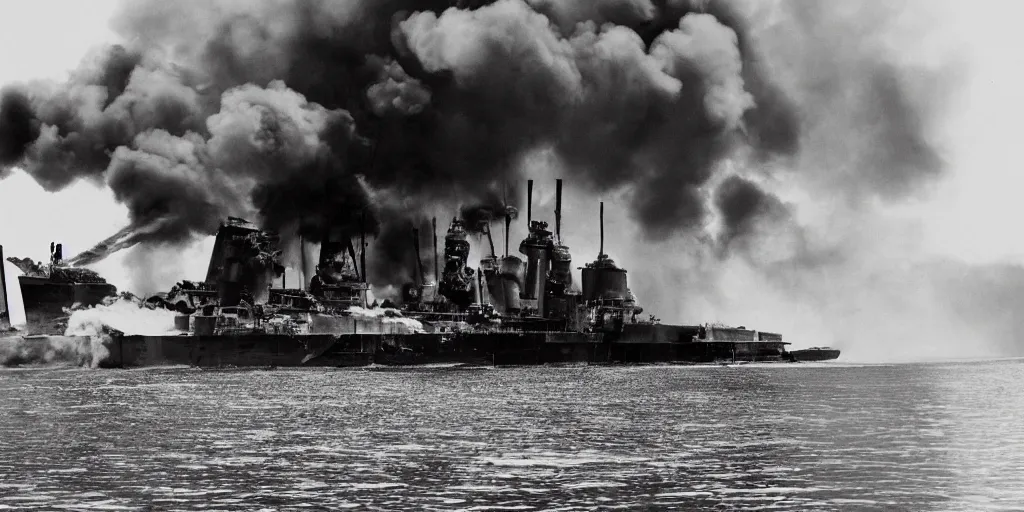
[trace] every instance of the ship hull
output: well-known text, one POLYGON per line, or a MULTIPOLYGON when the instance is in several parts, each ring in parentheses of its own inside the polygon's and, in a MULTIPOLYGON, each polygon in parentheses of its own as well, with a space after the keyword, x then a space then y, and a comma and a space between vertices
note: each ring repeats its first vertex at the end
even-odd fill
POLYGON ((16 367, 21 366, 62 364, 66 365, 110 368, 120 366, 116 360, 110 356, 110 348, 113 344, 112 340, 95 339, 85 336, 42 335, 14 335, 0 337, 0 366, 16 367))
POLYGON ((535 332, 437 334, 319 334, 287 335, 283 334, 143 336, 139 335, 115 335, 105 341, 107 355, 99 362, 101 366, 125 368, 170 365, 186 365, 200 367, 353 367, 370 365, 401 366, 445 363, 469 365, 512 366, 573 364, 603 365, 668 363, 683 364, 760 361, 768 362, 789 360, 781 344, 772 342, 630 342, 609 341, 599 333, 535 332))
POLYGON ((68 316, 64 310, 77 304, 83 306, 94 306, 115 293, 116 289, 111 285, 104 283, 78 283, 56 282, 46 278, 27 276, 18 276, 26 317, 25 335, 59 335, 64 333, 68 316))
POLYGON ((198 367, 297 367, 301 366, 324 367, 364 366, 372 363, 376 335, 344 335, 340 336, 321 334, 299 335, 282 335, 259 335, 153 336, 134 335, 130 336, 112 336, 109 340, 109 355, 108 365, 126 368, 171 365, 186 365, 198 367))
POLYGON ((840 355, 840 350, 836 349, 805 349, 792 351, 790 353, 796 361, 825 361, 838 359, 840 355))

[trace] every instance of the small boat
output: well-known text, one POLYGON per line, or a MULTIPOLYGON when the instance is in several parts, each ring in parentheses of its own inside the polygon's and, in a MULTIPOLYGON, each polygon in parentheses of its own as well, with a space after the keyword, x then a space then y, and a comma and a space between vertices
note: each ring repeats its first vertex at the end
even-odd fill
POLYGON ((829 347, 811 347, 813 348, 790 351, 790 355, 797 361, 822 361, 839 359, 840 354, 840 350, 829 347))

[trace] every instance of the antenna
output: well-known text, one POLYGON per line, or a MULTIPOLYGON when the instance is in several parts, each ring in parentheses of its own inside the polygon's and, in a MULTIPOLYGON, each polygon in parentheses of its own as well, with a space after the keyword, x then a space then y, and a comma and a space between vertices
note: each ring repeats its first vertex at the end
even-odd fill
POLYGON ((603 249, 604 243, 604 207, 603 200, 600 204, 600 214, 599 218, 600 226, 600 241, 599 258, 604 255, 603 249))

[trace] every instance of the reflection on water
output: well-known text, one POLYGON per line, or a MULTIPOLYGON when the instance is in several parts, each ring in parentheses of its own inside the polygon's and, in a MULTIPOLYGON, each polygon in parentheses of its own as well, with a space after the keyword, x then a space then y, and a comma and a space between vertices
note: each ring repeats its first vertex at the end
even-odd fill
POLYGON ((291 509, 558 510, 630 509, 831 510, 1020 510, 1024 505, 1024 361, 960 364, 879 366, 808 365, 701 367, 366 370, 214 371, 178 368, 120 371, 52 369, 0 370, 0 509, 213 510, 291 509))

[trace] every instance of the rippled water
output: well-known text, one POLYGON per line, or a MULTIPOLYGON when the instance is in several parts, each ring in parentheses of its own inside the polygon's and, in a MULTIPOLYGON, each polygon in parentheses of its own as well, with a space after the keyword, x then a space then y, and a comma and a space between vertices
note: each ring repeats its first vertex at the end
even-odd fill
POLYGON ((721 367, 570 368, 366 370, 204 370, 181 368, 138 370, 34 369, 0 370, 0 509, 230 510, 359 509, 382 510, 574 510, 615 509, 840 510, 1022 510, 1024 502, 1024 360, 977 363, 882 366, 846 366, 837 364, 721 367))

